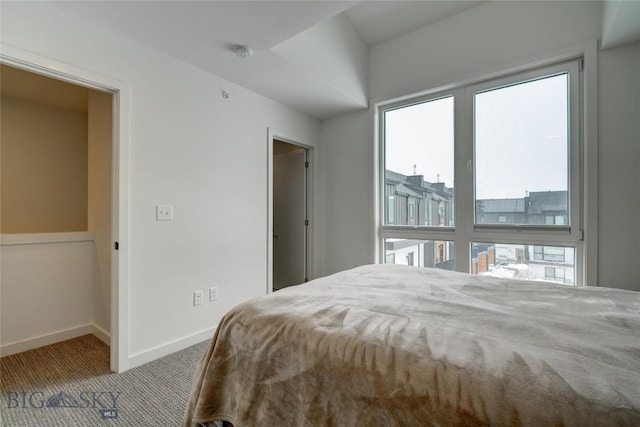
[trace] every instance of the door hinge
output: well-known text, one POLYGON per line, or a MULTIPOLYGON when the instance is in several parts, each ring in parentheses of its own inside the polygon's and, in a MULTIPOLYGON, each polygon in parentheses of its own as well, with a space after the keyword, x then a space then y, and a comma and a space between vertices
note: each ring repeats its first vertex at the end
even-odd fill
POLYGON ((584 67, 584 59, 582 58, 583 59, 579 59, 578 63, 578 67, 579 71, 583 71, 584 67))
POLYGON ((309 166, 309 162, 307 161, 305 161, 305 168, 308 168, 309 166))
POLYGON ((305 226, 309 226, 309 220, 307 220, 309 219, 305 220, 305 226))
POLYGON ((117 242, 114 242, 114 248, 115 250, 119 250, 119 242, 115 241, 117 242))

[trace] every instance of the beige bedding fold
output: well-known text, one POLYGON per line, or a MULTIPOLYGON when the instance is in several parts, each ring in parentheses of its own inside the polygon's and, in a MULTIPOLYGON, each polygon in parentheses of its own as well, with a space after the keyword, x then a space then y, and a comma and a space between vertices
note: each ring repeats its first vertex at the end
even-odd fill
POLYGON ((413 267, 371 265, 349 270, 241 304, 224 316, 196 373, 184 425, 189 426, 222 419, 237 427, 262 426, 604 426, 640 426, 640 293, 603 288, 576 288, 542 283, 522 282, 413 267))

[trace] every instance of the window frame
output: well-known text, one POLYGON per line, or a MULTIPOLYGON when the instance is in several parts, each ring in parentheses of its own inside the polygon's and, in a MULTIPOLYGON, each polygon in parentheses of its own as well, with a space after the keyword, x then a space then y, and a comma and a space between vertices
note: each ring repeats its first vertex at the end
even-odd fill
MULTIPOLYGON (((429 91, 417 96, 391 102, 377 104, 376 146, 377 176, 375 205, 378 217, 375 228, 377 249, 385 238, 398 238, 453 241, 455 250, 455 269, 462 272, 471 272, 471 242, 564 246, 576 248, 575 283, 582 286, 585 282, 586 256, 584 238, 585 218, 588 207, 586 195, 586 181, 594 179, 586 176, 587 164, 585 152, 593 151, 593 144, 587 148, 584 133, 586 127, 585 86, 583 69, 584 57, 580 55, 572 58, 524 67, 491 76, 429 91), (568 224, 557 225, 475 224, 475 155, 473 94, 484 91, 530 81, 567 72, 568 78, 568 126, 569 148, 567 153, 568 169, 568 224), (385 183, 385 112, 443 98, 453 95, 454 105, 454 193, 454 226, 401 226, 384 224, 384 194, 379 194, 385 183)), ((376 262, 384 262, 384 250, 376 252, 376 262)))
MULTIPOLYGON (((568 77, 568 131, 569 147, 567 152, 568 188, 569 225, 518 225, 514 224, 498 225, 501 229, 509 229, 513 231, 521 229, 528 229, 554 232, 559 229, 572 235, 572 240, 577 240, 578 234, 575 225, 581 225, 580 192, 580 147, 581 143, 579 135, 580 119, 580 75, 578 62, 576 60, 538 68, 470 85, 465 88, 464 107, 466 112, 471 112, 472 116, 475 110, 474 101, 474 94, 516 85, 566 73, 568 77)), ((496 228, 494 224, 475 224, 475 203, 471 207, 474 211, 474 229, 478 231, 485 229, 491 230, 496 228)), ((472 165, 476 164, 475 153, 475 134, 472 139, 474 153, 473 151, 472 165)), ((471 126, 475 132, 474 117, 467 118, 472 123, 465 123, 464 126, 471 126)), ((474 192, 476 188, 475 174, 471 173, 473 179, 472 188, 474 192)))
POLYGON ((566 262, 566 256, 564 251, 564 247, 546 246, 534 246, 533 253, 534 256, 533 261, 552 262, 562 263, 566 262), (554 251, 560 252, 562 253, 553 253, 554 251), (558 251, 556 250, 561 249, 558 251))

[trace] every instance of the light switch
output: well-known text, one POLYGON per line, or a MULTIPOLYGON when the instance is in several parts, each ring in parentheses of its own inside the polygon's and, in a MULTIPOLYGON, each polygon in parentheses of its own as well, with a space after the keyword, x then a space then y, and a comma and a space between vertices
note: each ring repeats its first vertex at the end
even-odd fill
POLYGON ((159 221, 169 221, 173 220, 173 206, 171 205, 156 205, 156 220, 159 221))

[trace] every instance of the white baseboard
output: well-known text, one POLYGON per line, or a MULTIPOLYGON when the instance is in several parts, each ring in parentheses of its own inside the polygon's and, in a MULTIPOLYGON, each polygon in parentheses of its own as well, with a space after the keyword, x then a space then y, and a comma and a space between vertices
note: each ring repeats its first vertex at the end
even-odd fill
POLYGON ((92 324, 87 324, 35 337, 20 341, 5 344, 0 346, 0 357, 8 356, 14 354, 41 347, 81 336, 94 333, 92 324))
MULTIPOLYGON (((92 323, 24 340, 5 344, 0 346, 0 357, 8 356, 74 338, 89 334, 93 334, 107 345, 110 345, 110 333, 105 330, 96 324, 92 323)), ((165 344, 143 351, 130 356, 128 362, 129 362, 128 369, 136 367, 186 348, 204 341, 210 340, 215 332, 217 325, 176 340, 171 341, 165 344)))
POLYGON ((171 341, 167 343, 129 356, 128 361, 128 370, 144 364, 168 355, 204 341, 210 340, 215 332, 217 326, 203 330, 179 339, 171 341))
POLYGON ((94 323, 92 323, 91 326, 92 332, 90 332, 104 343, 109 346, 111 346, 111 338, 110 333, 101 327, 94 323))

